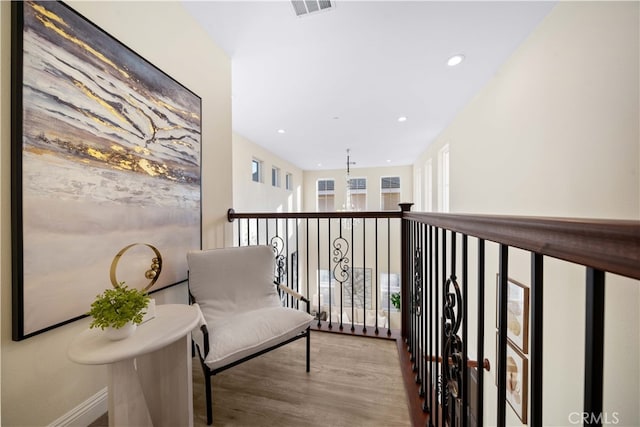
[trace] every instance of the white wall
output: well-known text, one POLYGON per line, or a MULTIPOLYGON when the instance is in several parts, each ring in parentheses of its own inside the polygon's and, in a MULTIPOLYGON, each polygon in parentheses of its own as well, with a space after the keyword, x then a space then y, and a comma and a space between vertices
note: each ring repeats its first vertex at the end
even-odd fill
MULTIPOLYGON (((220 247, 231 238, 226 220, 226 209, 232 205, 231 178, 231 90, 230 61, 223 51, 213 44, 203 31, 178 2, 73 2, 69 4, 95 23, 200 96, 202 100, 202 195, 203 247, 220 247)), ((47 425, 84 401, 106 386, 106 368, 101 366, 84 366, 72 363, 66 358, 66 350, 71 339, 87 327, 88 320, 82 320, 19 342, 11 341, 11 238, 10 209, 10 41, 11 37, 10 2, 2 1, 0 5, 0 107, 1 111, 0 130, 1 141, 0 162, 2 207, 1 212, 1 308, 2 344, 1 348, 2 370, 2 426, 34 426, 47 425)), ((174 302, 186 302, 185 286, 181 285, 155 295, 159 303, 174 302)))
MULTIPOLYGON (((561 2, 501 68, 493 79, 466 107, 414 164, 421 168, 429 158, 437 169, 437 151, 448 142, 451 150, 451 212, 605 218, 640 219, 639 51, 639 2, 561 2)), ((551 260, 545 260, 545 328, 544 385, 545 425, 569 425, 568 415, 573 411, 582 412, 585 279, 584 269, 551 260)), ((619 425, 640 425, 640 413, 637 403, 640 399, 639 330, 640 287, 636 281, 607 276, 606 304, 605 409, 611 419, 614 411, 618 413, 619 425)), ((495 274, 497 270, 496 248, 490 247, 487 254, 486 347, 495 368, 495 274)), ((513 250, 510 277, 526 284, 530 283, 528 255, 513 250)), ((488 424, 495 422, 494 369, 486 386, 488 424)), ((519 424, 508 407, 508 424, 519 424)))
POLYGON ((238 212, 298 212, 302 210, 303 173, 300 168, 282 159, 260 146, 238 134, 233 133, 233 208, 238 212), (263 162, 263 182, 259 183, 252 181, 251 161, 255 158, 263 162), (281 185, 277 187, 272 186, 271 175, 271 170, 274 166, 280 169, 281 185), (285 176, 288 172, 292 174, 292 190, 285 190, 285 176))

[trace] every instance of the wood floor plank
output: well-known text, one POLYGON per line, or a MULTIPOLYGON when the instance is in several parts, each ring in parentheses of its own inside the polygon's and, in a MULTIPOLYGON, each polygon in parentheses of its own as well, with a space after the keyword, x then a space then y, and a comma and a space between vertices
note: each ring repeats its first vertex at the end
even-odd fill
MULTIPOLYGON (((305 373, 305 340, 299 340, 219 374, 213 377, 214 426, 307 426, 312 427, 345 426, 411 426, 408 405, 399 364, 397 348, 394 341, 349 336, 312 331, 311 342, 311 373, 305 373)), ((194 360, 193 380, 194 404, 194 426, 206 426, 203 375, 199 363, 194 360)))

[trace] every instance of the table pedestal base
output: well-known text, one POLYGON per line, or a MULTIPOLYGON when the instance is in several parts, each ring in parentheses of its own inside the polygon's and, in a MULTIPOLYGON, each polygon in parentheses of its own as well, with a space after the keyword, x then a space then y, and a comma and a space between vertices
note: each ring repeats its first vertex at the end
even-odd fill
POLYGON ((193 416, 192 377, 191 373, 192 365, 190 343, 188 337, 183 337, 173 343, 153 352, 136 357, 119 361, 109 365, 108 395, 109 399, 109 423, 110 427, 133 426, 193 426, 193 416))

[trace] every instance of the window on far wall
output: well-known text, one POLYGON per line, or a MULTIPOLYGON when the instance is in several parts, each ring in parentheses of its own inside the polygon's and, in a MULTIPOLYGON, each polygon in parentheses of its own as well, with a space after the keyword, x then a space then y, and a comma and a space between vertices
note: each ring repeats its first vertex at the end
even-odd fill
POLYGON ((419 211, 423 211, 422 190, 422 169, 417 168, 415 169, 413 191, 414 189, 414 206, 415 210, 419 211))
POLYGON ((381 210, 398 210, 400 201, 400 177, 381 177, 381 210))
POLYGON ((285 178, 285 186, 286 190, 291 191, 293 187, 293 181, 292 183, 293 177, 291 173, 286 173, 285 178))
POLYGON ((333 179, 324 179, 317 181, 317 211, 322 212, 330 212, 335 211, 335 184, 333 179))
POLYGON ((345 202, 345 208, 350 209, 357 211, 365 211, 367 206, 367 202, 366 198, 367 194, 367 182, 366 178, 350 178, 348 184, 350 192, 351 198, 350 202, 351 206, 346 206, 348 203, 348 201, 345 202))
POLYGON ((261 161, 257 159, 252 159, 252 180, 255 182, 262 182, 262 161, 261 161))
POLYGON ((432 161, 430 158, 425 164, 425 191, 424 193, 425 197, 424 210, 427 212, 433 212, 433 201, 432 166, 432 161))
POLYGON ((274 166, 273 168, 272 166, 272 186, 276 187, 280 187, 281 186, 280 179, 281 181, 280 174, 280 169, 274 166))
POLYGON ((449 145, 447 144, 439 151, 439 185, 438 189, 439 211, 442 212, 448 213, 450 208, 450 190, 449 186, 450 180, 450 158, 449 145))

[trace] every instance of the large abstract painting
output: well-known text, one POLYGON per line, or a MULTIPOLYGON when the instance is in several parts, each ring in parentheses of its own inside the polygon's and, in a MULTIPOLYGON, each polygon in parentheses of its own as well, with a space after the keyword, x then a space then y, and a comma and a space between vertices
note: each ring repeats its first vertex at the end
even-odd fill
MULTIPOLYGON (((163 257, 162 273, 151 292, 181 282, 187 278, 186 252, 201 246, 201 152, 201 99, 62 2, 13 2, 12 116, 13 328, 13 340, 20 340, 82 317, 97 294, 110 286, 109 271, 114 256, 126 245, 140 242, 157 248, 163 257)), ((135 281, 133 271, 140 272, 142 282, 152 256, 144 252, 145 245, 138 245, 143 252, 131 251, 119 265, 118 278, 135 281)))

